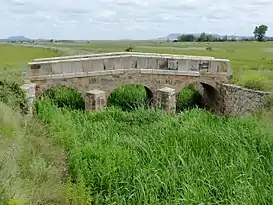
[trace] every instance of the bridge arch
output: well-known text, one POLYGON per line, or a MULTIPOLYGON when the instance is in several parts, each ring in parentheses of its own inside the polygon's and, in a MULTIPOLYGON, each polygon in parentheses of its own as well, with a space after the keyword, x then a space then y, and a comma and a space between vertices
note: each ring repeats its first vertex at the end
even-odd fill
POLYGON ((196 99, 188 99, 196 102, 193 103, 199 107, 211 110, 212 111, 218 112, 219 110, 219 104, 221 99, 220 92, 217 87, 217 85, 213 82, 206 81, 202 81, 196 80, 198 81, 192 81, 186 84, 177 94, 177 101, 179 101, 179 97, 182 92, 183 94, 183 89, 186 88, 192 88, 192 92, 188 93, 190 94, 196 99))
POLYGON ((140 83, 127 83, 129 84, 124 84, 117 86, 110 90, 108 94, 107 95, 107 104, 108 106, 113 105, 117 105, 121 107, 122 109, 129 110, 135 108, 139 106, 144 106, 145 108, 150 107, 151 107, 153 100, 154 96, 154 92, 147 86, 140 83))
POLYGON ((84 110, 85 108, 84 97, 83 93, 79 92, 78 90, 73 87, 66 85, 52 85, 54 86, 49 86, 40 90, 40 91, 36 97, 36 99, 50 98, 58 107, 62 107, 67 106, 73 109, 77 109, 84 110))

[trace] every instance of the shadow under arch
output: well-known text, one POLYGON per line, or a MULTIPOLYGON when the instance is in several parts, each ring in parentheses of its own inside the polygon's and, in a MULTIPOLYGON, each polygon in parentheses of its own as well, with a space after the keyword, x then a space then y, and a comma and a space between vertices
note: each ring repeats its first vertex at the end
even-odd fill
POLYGON ((182 111, 183 109, 187 109, 197 107, 204 109, 209 110, 213 112, 218 112, 219 110, 219 106, 220 94, 218 90, 212 85, 208 83, 204 82, 192 82, 194 83, 189 83, 188 85, 181 89, 177 96, 177 111, 182 111))
POLYGON ((112 90, 107 99, 107 106, 112 106, 119 107, 123 110, 129 111, 132 110, 142 107, 143 108, 148 108, 152 106, 153 100, 153 93, 151 89, 144 85, 140 84, 124 84, 112 90))
POLYGON ((210 110, 214 112, 219 112, 220 94, 220 92, 213 86, 207 83, 201 82, 199 83, 201 84, 203 89, 202 88, 201 93, 203 100, 203 101, 205 108, 210 110))
POLYGON ((48 100, 59 108, 66 107, 70 109, 83 110, 85 109, 85 103, 84 98, 81 93, 76 90, 76 89, 69 87, 65 85, 56 85, 48 88, 42 93, 37 98, 38 102, 40 100, 48 100))

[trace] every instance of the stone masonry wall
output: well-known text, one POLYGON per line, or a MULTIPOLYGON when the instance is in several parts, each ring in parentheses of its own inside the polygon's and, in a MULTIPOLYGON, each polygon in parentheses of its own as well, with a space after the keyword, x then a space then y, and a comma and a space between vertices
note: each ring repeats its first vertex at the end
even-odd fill
POLYGON ((222 84, 220 87, 220 93, 222 98, 221 109, 221 113, 227 115, 231 116, 242 115, 246 115, 260 110, 264 108, 267 102, 269 96, 273 96, 273 92, 266 92, 253 90, 245 88, 238 86, 227 84, 222 84))

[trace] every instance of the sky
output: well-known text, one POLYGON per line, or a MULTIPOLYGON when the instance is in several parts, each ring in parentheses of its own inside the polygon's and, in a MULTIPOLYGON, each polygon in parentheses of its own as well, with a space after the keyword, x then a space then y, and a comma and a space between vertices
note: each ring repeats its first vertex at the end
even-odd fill
POLYGON ((138 40, 149 39, 166 36, 170 33, 199 33, 201 32, 234 35, 252 35, 254 27, 261 24, 266 24, 269 28, 267 34, 269 36, 273 36, 273 0, 0 0, 0 38, 6 38, 10 36, 26 36, 30 38, 34 38, 88 40, 105 40, 134 39, 138 40))

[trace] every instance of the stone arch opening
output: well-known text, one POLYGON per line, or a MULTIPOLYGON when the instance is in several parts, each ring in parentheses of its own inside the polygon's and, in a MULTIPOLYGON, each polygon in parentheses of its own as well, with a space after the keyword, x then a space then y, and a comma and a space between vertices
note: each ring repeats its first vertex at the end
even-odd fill
POLYGON ((107 106, 110 106, 119 107, 123 110, 130 111, 139 108, 148 108, 152 106, 153 98, 153 92, 146 86, 139 84, 125 84, 114 89, 109 95, 107 101, 107 106))
POLYGON ((45 90, 37 99, 38 100, 47 100, 49 101, 58 107, 61 108, 65 107, 70 109, 83 110, 85 109, 85 102, 83 97, 82 94, 75 89, 72 88, 64 85, 60 85, 62 86, 53 86, 45 90))
POLYGON ((203 100, 201 93, 198 91, 200 90, 198 86, 198 84, 189 84, 180 90, 180 91, 177 95, 176 111, 179 112, 181 112, 187 109, 190 109, 198 107, 198 108, 202 108, 204 107, 203 100))
POLYGON ((201 94, 203 99, 203 103, 205 108, 215 112, 218 112, 219 110, 219 106, 220 94, 218 90, 213 86, 209 84, 201 82, 199 83, 201 84, 203 89, 201 89, 201 94))
POLYGON ((178 94, 177 99, 177 111, 183 111, 184 109, 188 109, 196 107, 209 110, 214 112, 218 111, 220 95, 219 91, 213 86, 207 83, 201 82, 193 82, 195 83, 191 83, 182 89, 181 90, 178 94))

